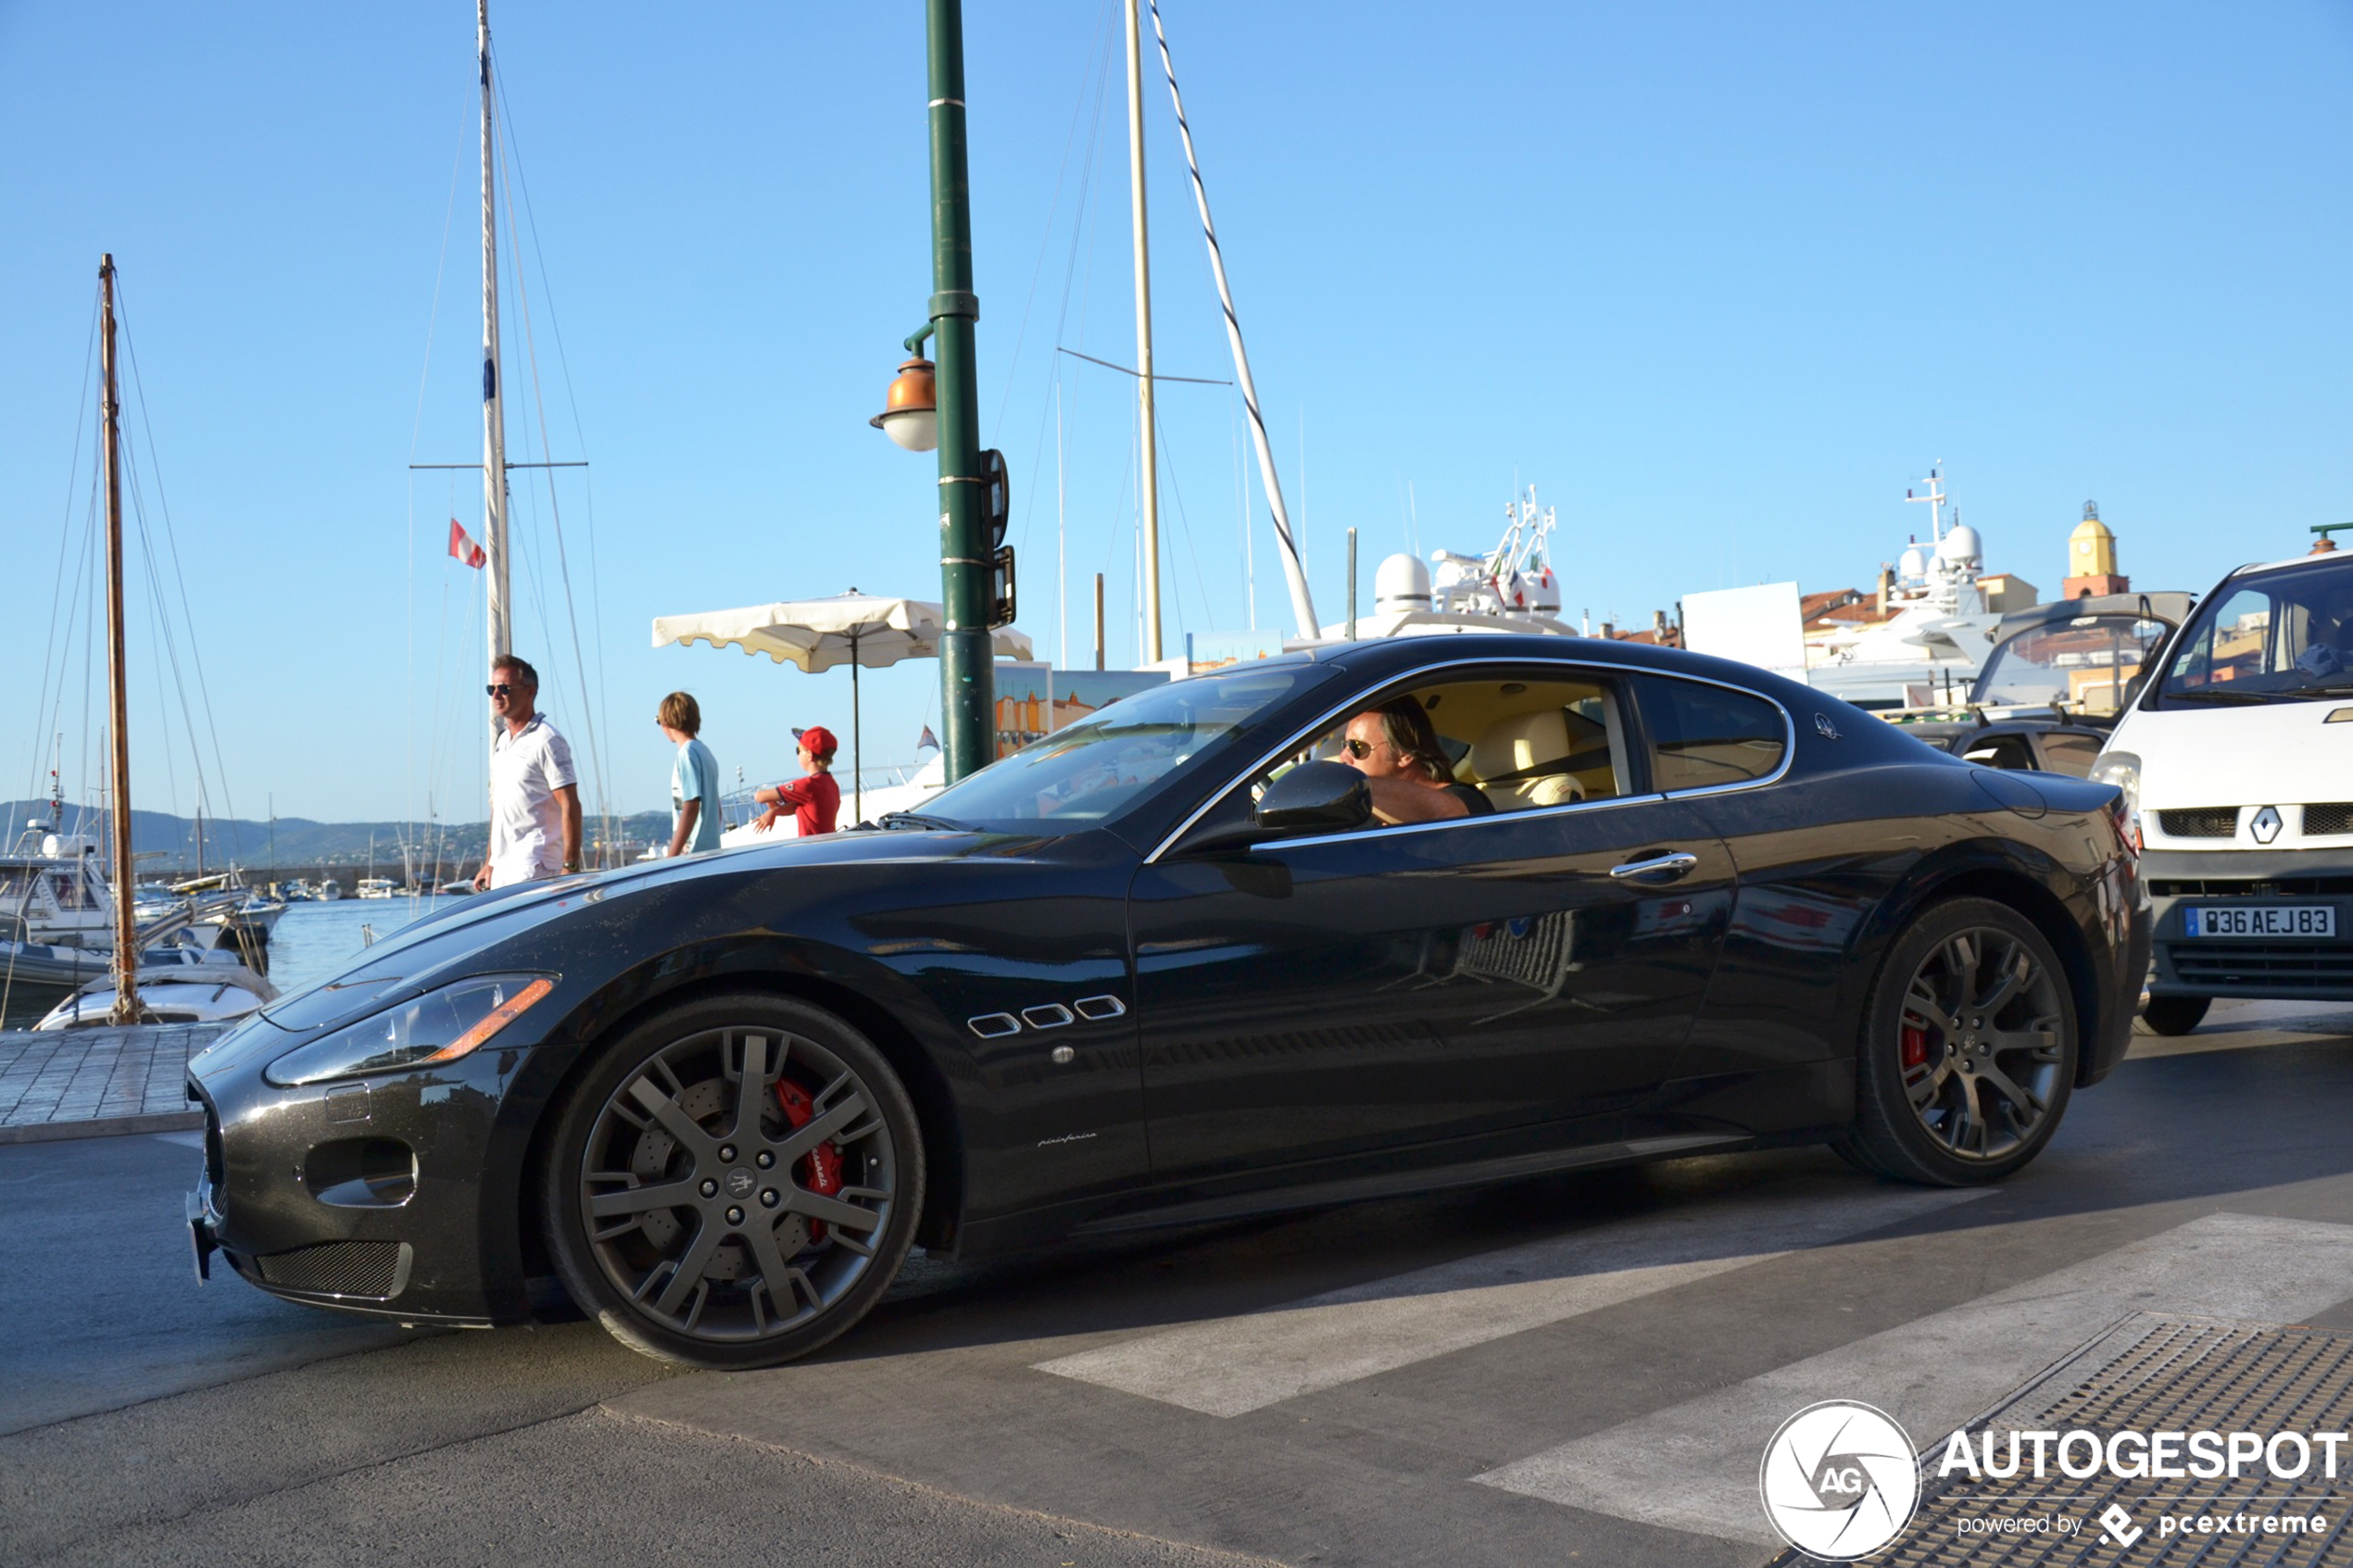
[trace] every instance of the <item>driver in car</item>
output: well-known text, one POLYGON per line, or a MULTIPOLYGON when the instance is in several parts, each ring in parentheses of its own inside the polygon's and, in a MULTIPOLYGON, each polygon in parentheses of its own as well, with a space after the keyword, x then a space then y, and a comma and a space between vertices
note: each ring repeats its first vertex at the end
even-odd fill
POLYGON ((1376 820, 1388 824, 1421 822, 1491 814, 1496 808, 1478 788, 1456 782, 1430 720, 1419 702, 1408 695, 1355 715, 1345 727, 1340 760, 1366 775, 1376 820))

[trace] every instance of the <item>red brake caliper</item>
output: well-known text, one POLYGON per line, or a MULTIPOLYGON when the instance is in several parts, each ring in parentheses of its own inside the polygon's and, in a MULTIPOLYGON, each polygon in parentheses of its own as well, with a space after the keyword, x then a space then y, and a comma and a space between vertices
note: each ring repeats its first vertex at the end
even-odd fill
POLYGON ((1906 1070, 1925 1066, 1928 1058, 1929 1048, 1927 1031, 1919 1025, 1905 1024, 1901 1030, 1903 1065, 1906 1070))
MULTIPOLYGON (((841 1155, 831 1140, 820 1143, 796 1168, 795 1177, 808 1191, 829 1197, 837 1195, 843 1185, 841 1155)), ((780 1077, 776 1086, 781 1110, 789 1123, 797 1128, 807 1123, 813 1116, 813 1103, 809 1094, 797 1085, 780 1077)), ((812 1242, 824 1241, 827 1233, 824 1221, 810 1221, 810 1236, 812 1242)))

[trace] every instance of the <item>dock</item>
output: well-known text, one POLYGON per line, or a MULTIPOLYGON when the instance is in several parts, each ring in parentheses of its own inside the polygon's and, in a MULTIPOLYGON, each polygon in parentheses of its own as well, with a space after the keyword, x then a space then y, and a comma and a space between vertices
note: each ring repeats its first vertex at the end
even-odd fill
POLYGON ((215 1023, 94 1027, 55 1032, 0 1031, 0 1145, 197 1129, 204 1125, 203 1114, 185 1100, 184 1085, 187 1060, 232 1026, 215 1023))

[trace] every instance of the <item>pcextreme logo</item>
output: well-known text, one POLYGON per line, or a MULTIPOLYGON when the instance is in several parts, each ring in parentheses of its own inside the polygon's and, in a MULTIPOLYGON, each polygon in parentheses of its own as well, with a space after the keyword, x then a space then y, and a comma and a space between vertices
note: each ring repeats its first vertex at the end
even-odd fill
POLYGON ((1910 1522, 1919 1501, 1919 1486, 1914 1446, 1897 1423, 1879 1409, 1855 1401, 1831 1400, 1808 1406, 1786 1421, 1768 1441, 1760 1468, 1760 1499, 1768 1520, 1785 1542, 1818 1559, 1843 1562, 1867 1556, 1894 1540, 1910 1522))

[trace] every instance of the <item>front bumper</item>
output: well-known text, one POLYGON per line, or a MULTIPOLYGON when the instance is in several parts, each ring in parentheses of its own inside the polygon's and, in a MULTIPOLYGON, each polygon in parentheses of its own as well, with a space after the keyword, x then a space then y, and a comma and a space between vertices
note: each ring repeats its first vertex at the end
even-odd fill
POLYGON ((2150 889, 2155 936, 2150 994, 2309 1000, 2353 1000, 2353 857, 2341 852, 2218 850, 2195 852, 2150 851, 2142 867, 2150 889), (2334 937, 2218 937, 2191 935, 2187 910, 2216 908, 2329 908, 2334 910, 2334 937))
POLYGON ((404 1320, 476 1325, 522 1320, 529 1315, 520 1264, 518 1179, 524 1138, 506 1131, 530 1049, 495 1046, 441 1069, 302 1088, 280 1088, 261 1076, 268 1062, 305 1039, 256 1019, 191 1063, 188 1096, 206 1111, 205 1166, 185 1204, 200 1276, 215 1254, 247 1283, 284 1298, 404 1320))

